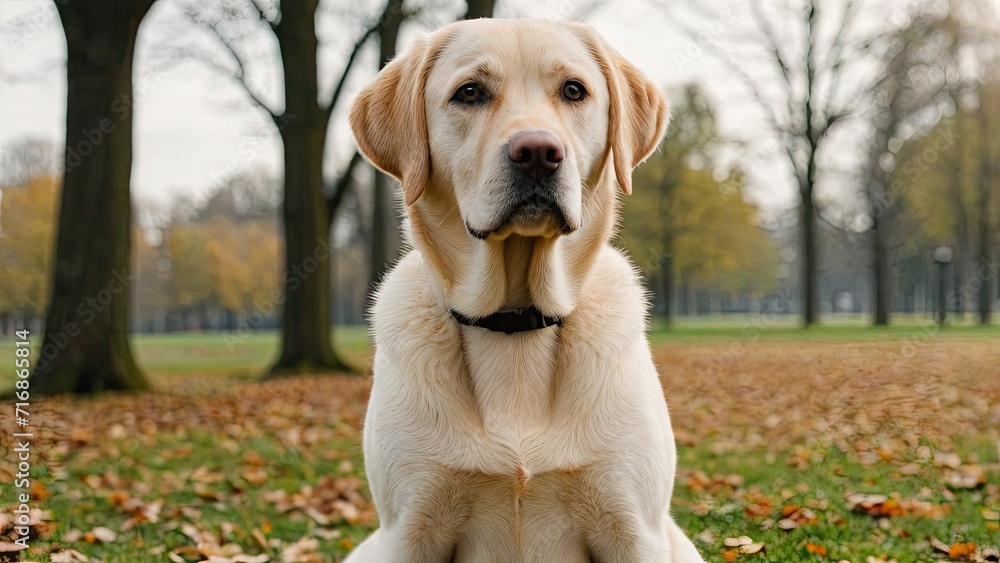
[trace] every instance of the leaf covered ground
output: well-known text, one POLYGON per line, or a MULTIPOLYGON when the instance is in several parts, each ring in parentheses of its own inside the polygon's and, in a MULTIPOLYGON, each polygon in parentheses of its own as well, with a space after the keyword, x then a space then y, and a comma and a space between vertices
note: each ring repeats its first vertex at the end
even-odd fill
MULTIPOLYGON (((665 343, 655 348, 678 442, 680 461, 674 513, 709 561, 997 561, 1000 533, 1000 346, 993 339, 907 341, 895 339, 759 342, 748 338, 725 341, 665 343)), ((253 383, 220 375, 186 373, 156 377, 160 391, 138 395, 116 394, 94 399, 60 398, 32 404, 36 438, 32 445, 32 550, 1 556, 24 561, 337 561, 377 523, 363 478, 359 443, 368 379, 350 376, 312 377, 253 383)), ((6 457, 0 465, 0 542, 13 539, 13 463, 6 457)), ((10 441, 13 419, 3 416, 2 440, 10 441)))

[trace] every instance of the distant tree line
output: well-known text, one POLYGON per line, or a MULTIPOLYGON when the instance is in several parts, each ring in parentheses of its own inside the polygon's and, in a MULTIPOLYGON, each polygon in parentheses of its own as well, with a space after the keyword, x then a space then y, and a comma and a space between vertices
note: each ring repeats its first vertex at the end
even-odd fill
MULTIPOLYGON (((337 6, 327 11, 319 1, 223 0, 183 3, 183 27, 214 38, 217 50, 187 53, 231 78, 269 122, 282 144, 283 176, 270 185, 254 181, 252 172, 213 192, 206 205, 179 205, 158 212, 135 207, 131 196, 132 112, 114 110, 133 103, 133 56, 140 25, 157 0, 102 0, 88 3, 56 2, 67 45, 66 145, 60 158, 48 158, 41 144, 23 143, 3 151, 0 255, 7 274, 0 281, 0 323, 44 315, 45 334, 32 386, 40 392, 91 392, 148 387, 130 352, 127 333, 136 320, 128 294, 151 283, 158 287, 156 308, 207 324, 248 314, 268 298, 281 329, 281 350, 270 374, 347 370, 332 345, 331 307, 367 295, 399 253, 398 214, 391 181, 369 169, 352 146, 333 147, 332 119, 344 109, 346 85, 368 45, 376 43, 379 67, 395 53, 399 30, 410 19, 476 17, 494 14, 493 1, 470 2, 457 13, 389 0, 375 8, 337 6), (325 11, 350 35, 330 87, 321 87, 317 20, 325 11), (251 37, 276 44, 282 80, 277 100, 256 89, 251 37), (334 282, 339 254, 367 279, 358 287, 334 282), (71 168, 56 163, 75 154, 71 168)), ((783 7, 750 0, 737 18, 728 5, 663 3, 682 16, 670 20, 698 42, 673 59, 682 66, 705 54, 720 60, 755 106, 773 144, 773 164, 788 174, 761 179, 761 168, 739 157, 752 151, 755 140, 726 137, 715 126, 718 104, 692 85, 674 93, 675 121, 663 150, 636 172, 636 194, 622 205, 625 218, 621 239, 646 275, 668 318, 697 291, 759 300, 780 291, 788 266, 799 268, 795 292, 805 326, 817 322, 824 297, 821 278, 835 258, 822 243, 824 233, 860 242, 872 284, 873 323, 885 324, 901 291, 899 265, 942 244, 955 249, 953 309, 976 311, 981 323, 989 323, 994 297, 998 215, 999 35, 988 3, 978 0, 930 0, 882 6, 884 18, 852 1, 799 0, 783 7), (795 239, 766 226, 745 188, 751 183, 789 180, 798 197, 795 239), (725 40, 741 41, 741 49, 724 49, 725 40)), ((582 14, 596 7, 593 2, 580 4, 582 14)))

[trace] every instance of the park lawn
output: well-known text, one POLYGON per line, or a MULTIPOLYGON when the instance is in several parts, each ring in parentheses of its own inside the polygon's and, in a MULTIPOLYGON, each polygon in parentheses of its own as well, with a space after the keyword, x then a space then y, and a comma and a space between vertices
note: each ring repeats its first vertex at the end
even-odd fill
MULTIPOLYGON (((987 560, 1000 541, 1000 345, 959 327, 928 336, 920 326, 879 332, 847 327, 820 327, 823 339, 774 326, 750 335, 738 327, 707 326, 704 334, 696 327, 652 336, 680 450, 673 513, 709 561, 930 561, 946 557, 932 546, 947 546, 956 561, 987 560), (750 538, 757 553, 740 553, 739 536, 750 538)), ((68 559, 75 552, 101 562, 192 561, 243 554, 278 561, 337 561, 377 523, 363 478, 359 433, 369 384, 367 376, 318 376, 254 383, 246 380, 261 371, 276 344, 273 335, 256 335, 235 352, 216 334, 136 338, 135 349, 158 389, 150 394, 112 394, 96 398, 59 398, 33 404, 32 420, 38 420, 32 475, 37 538, 25 560, 68 559)), ((339 331, 347 351, 363 363, 369 356, 364 331, 339 331)), ((11 514, 11 488, 0 490, 0 509, 11 514)), ((10 464, 0 465, 0 482, 11 483, 10 464)), ((13 431, 9 417, 2 418, 4 437, 13 431)))

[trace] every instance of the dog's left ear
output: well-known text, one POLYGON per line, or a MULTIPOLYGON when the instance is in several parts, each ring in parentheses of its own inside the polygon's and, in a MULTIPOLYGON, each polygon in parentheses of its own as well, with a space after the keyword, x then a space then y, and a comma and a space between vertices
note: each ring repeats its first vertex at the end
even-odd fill
POLYGON ((604 42, 596 32, 587 26, 582 26, 590 33, 591 48, 597 56, 605 77, 610 95, 609 126, 607 142, 608 150, 612 153, 617 183, 626 196, 632 192, 631 178, 632 170, 647 158, 659 145, 665 134, 670 116, 668 104, 662 92, 639 70, 604 42))
POLYGON ((427 39, 420 38, 401 55, 384 67, 375 80, 359 94, 349 110, 349 122, 360 150, 375 166, 401 181, 406 205, 414 203, 424 191, 430 175, 430 157, 424 101, 424 92, 429 45, 427 39))

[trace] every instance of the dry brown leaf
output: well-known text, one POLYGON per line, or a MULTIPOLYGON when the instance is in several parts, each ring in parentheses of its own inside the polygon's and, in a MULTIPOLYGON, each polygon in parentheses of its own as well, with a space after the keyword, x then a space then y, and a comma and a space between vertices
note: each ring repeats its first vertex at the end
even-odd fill
POLYGON ((0 553, 17 553, 27 548, 27 547, 17 543, 10 542, 0 541, 0 553))
POLYGON ((50 555, 50 563, 86 563, 90 561, 89 557, 78 551, 71 549, 65 549, 50 555))
POLYGON ((777 522, 778 528, 782 530, 789 531, 795 529, 800 525, 794 519, 788 518, 783 518, 777 522))
POLYGON ((811 542, 807 542, 805 546, 807 551, 812 554, 815 554, 821 557, 825 557, 827 554, 827 550, 824 546, 816 544, 810 541, 811 542))
POLYGON ((315 538, 307 537, 303 538, 283 549, 281 554, 283 562, 292 563, 322 563, 322 557, 317 551, 319 543, 315 538))
POLYGON ((724 544, 728 547, 736 547, 753 544, 753 540, 748 536, 744 536, 734 537, 729 537, 724 539, 724 544))
POLYGON ((106 527, 100 526, 95 528, 90 532, 95 537, 97 541, 104 543, 112 543, 117 539, 117 535, 114 531, 106 527))
POLYGON ((986 476, 981 466, 977 465, 963 465, 945 473, 945 481, 948 486, 953 489, 976 489, 986 485, 986 476))
POLYGON ((945 543, 933 536, 928 536, 929 543, 934 550, 940 553, 947 554, 949 553, 950 549, 949 545, 945 543))
POLYGON ((962 464, 961 458, 958 454, 950 452, 943 452, 939 451, 934 453, 933 462, 935 466, 956 469, 962 464))
POLYGON ((740 553, 749 554, 762 553, 766 553, 765 543, 761 542, 745 545, 741 545, 739 549, 740 553))

